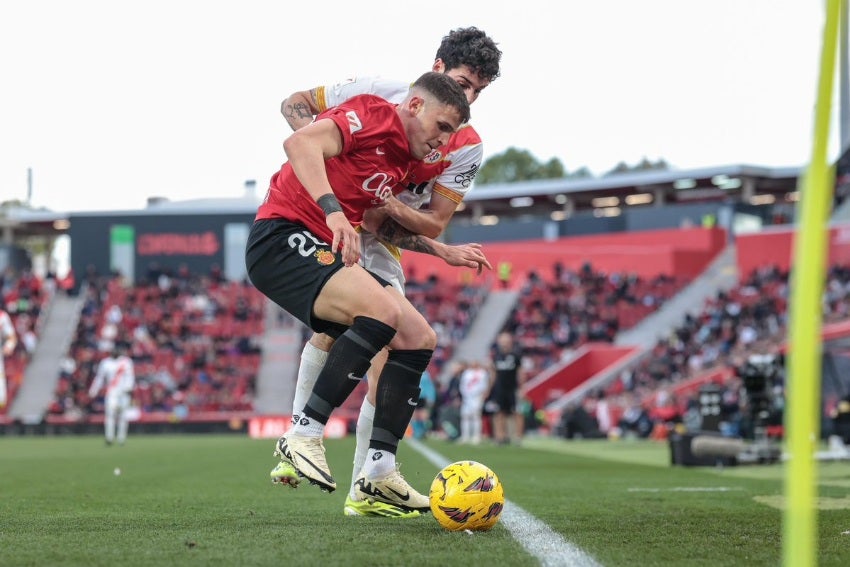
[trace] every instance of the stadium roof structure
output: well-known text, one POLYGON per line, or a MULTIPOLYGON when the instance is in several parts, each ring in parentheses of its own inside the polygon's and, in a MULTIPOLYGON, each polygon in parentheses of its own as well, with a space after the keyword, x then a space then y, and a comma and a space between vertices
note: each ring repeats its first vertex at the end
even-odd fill
MULTIPOLYGON (((796 190, 797 180, 802 171, 801 167, 767 167, 740 164, 684 170, 651 170, 610 175, 602 177, 529 181, 503 184, 478 185, 467 195, 455 216, 467 222, 483 215, 521 216, 526 214, 545 215, 569 208, 571 212, 601 207, 595 200, 616 197, 621 204, 631 195, 637 195, 632 199, 639 205, 680 203, 731 199, 744 200, 762 195, 774 195, 777 200, 796 190)), ((36 236, 57 236, 66 232, 74 217, 123 216, 238 213, 253 214, 259 203, 258 198, 250 194, 229 198, 207 198, 179 201, 151 198, 145 208, 129 210, 63 212, 43 209, 35 210, 20 207, 9 209, 0 219, 0 228, 15 237, 36 236)))
POLYGON ((683 170, 674 169, 638 171, 591 178, 541 180, 513 183, 478 185, 464 198, 464 208, 456 213, 460 218, 487 215, 521 216, 525 214, 538 215, 542 213, 561 210, 569 213, 584 210, 628 204, 643 205, 688 203, 731 200, 757 202, 769 195, 777 201, 796 191, 798 178, 803 167, 767 167, 742 164, 683 170))

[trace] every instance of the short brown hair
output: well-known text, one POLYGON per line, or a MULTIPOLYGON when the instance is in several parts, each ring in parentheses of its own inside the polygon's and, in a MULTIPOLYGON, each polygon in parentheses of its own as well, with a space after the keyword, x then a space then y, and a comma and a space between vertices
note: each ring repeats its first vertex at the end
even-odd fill
POLYGON ((454 79, 442 73, 432 72, 427 72, 418 78, 413 84, 413 88, 420 88, 430 93, 440 102, 457 109, 461 118, 461 123, 465 123, 469 121, 470 117, 470 107, 464 91, 454 79))

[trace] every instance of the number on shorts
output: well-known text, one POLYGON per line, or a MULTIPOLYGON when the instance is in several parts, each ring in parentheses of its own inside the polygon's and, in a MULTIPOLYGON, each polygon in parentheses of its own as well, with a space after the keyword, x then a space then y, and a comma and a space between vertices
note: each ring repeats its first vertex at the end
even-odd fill
POLYGON ((328 246, 325 242, 321 241, 308 231, 301 231, 303 232, 291 234, 288 239, 288 244, 293 248, 297 249, 300 255, 307 257, 312 255, 315 253, 317 246, 328 246), (308 240, 312 241, 313 244, 308 244, 308 240))

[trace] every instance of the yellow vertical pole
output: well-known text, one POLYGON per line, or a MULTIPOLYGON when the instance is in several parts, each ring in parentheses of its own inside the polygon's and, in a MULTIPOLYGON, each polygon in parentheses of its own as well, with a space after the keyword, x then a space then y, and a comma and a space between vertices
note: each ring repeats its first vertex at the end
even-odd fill
POLYGON ((788 339, 789 345, 786 415, 787 449, 790 455, 785 468, 785 492, 787 504, 784 512, 783 563, 786 567, 813 566, 817 564, 816 546, 817 538, 817 467, 814 455, 820 434, 819 430, 821 387, 821 333, 822 317, 821 298, 824 289, 828 217, 834 181, 827 160, 831 99, 833 88, 840 3, 847 0, 826 0, 826 7, 816 104, 811 160, 801 182, 801 201, 794 247, 788 339))

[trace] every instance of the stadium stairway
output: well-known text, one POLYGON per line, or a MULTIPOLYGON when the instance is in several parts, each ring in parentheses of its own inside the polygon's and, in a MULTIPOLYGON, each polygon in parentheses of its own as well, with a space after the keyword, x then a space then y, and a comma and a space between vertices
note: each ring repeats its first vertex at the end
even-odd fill
MULTIPOLYGON (((618 334, 614 345, 638 347, 634 354, 624 358, 593 376, 546 407, 546 411, 561 411, 572 402, 580 400, 596 389, 604 387, 618 377, 621 372, 648 354, 659 338, 664 337, 680 325, 688 313, 699 313, 707 299, 715 297, 718 292, 731 290, 738 282, 737 258, 734 244, 729 244, 694 281, 669 300, 658 310, 645 318, 633 328, 618 334)), ((570 364, 573 359, 564 360, 563 366, 570 364)))
POLYGON ((25 424, 36 424, 41 422, 53 398, 59 377, 60 361, 67 351, 76 329, 84 301, 85 293, 82 289, 77 296, 70 297, 62 293, 54 294, 45 309, 45 318, 33 356, 26 368, 23 381, 9 412, 10 417, 25 424))
POLYGON ((718 292, 731 290, 737 283, 739 278, 736 260, 736 253, 734 245, 729 245, 721 252, 700 276, 664 304, 661 308, 645 318, 633 328, 618 334, 614 344, 625 346, 638 346, 644 349, 652 348, 660 337, 679 326, 688 312, 699 313, 706 300, 715 297, 718 292))
POLYGON ((830 222, 845 222, 850 221, 850 198, 844 200, 841 204, 834 209, 830 218, 830 222))
POLYGON ((492 290, 487 296, 464 339, 457 345, 450 360, 446 361, 439 377, 439 384, 447 383, 450 378, 452 363, 459 360, 477 360, 486 361, 491 357, 490 348, 499 332, 507 320, 519 297, 519 290, 492 290))
POLYGON ((254 411, 260 415, 291 415, 294 392, 303 341, 302 337, 303 325, 271 301, 267 301, 265 312, 265 332, 261 342, 262 357, 257 377, 254 404, 254 411))

